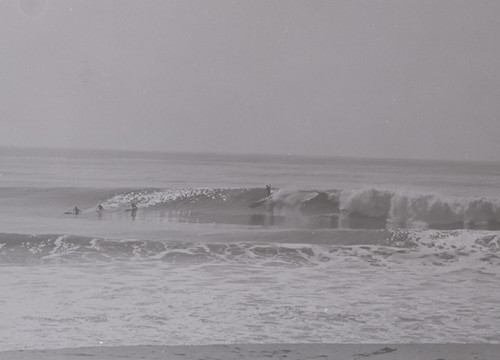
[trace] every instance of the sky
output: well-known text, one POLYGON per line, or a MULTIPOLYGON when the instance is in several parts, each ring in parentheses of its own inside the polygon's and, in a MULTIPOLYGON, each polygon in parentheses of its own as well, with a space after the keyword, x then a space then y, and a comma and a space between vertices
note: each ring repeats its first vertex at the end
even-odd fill
POLYGON ((479 0, 358 0, 234 0, 1 0, 0 8, 0 146, 47 147, 190 152, 257 153, 395 158, 500 160, 500 2, 479 0))

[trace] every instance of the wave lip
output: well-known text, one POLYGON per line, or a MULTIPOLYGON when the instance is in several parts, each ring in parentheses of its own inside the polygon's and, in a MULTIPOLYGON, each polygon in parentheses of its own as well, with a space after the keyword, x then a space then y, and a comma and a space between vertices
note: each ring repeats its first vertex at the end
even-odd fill
POLYGON ((167 189, 145 189, 116 194, 113 196, 102 201, 102 205, 111 209, 118 209, 126 207, 132 202, 136 203, 138 207, 148 208, 164 206, 175 207, 189 207, 209 205, 216 206, 214 205, 228 204, 233 206, 238 203, 246 200, 249 202, 257 196, 264 195, 263 189, 248 189, 244 188, 240 189, 202 188, 181 188, 177 189, 169 188, 167 189))

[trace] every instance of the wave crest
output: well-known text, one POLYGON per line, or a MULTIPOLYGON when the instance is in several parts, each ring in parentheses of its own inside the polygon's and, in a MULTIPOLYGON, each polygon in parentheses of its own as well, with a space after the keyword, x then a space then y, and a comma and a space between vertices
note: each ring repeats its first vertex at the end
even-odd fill
MULTIPOLYGON (((241 214, 249 216, 260 213, 264 214, 272 210, 273 215, 291 218, 301 216, 307 218, 320 217, 327 227, 352 228, 398 228, 471 229, 500 230, 500 198, 472 197, 453 198, 431 193, 409 192, 387 190, 369 187, 359 189, 337 189, 327 190, 305 189, 274 189, 270 198, 266 197, 265 189, 257 188, 246 188, 226 189, 222 188, 146 189, 116 194, 102 201, 103 206, 110 210, 118 210, 128 207, 133 201, 140 208, 151 210, 159 209, 164 210, 198 212, 202 211, 216 213, 223 223, 224 214, 230 215, 241 214)), ((304 221, 309 224, 315 221, 304 221)))

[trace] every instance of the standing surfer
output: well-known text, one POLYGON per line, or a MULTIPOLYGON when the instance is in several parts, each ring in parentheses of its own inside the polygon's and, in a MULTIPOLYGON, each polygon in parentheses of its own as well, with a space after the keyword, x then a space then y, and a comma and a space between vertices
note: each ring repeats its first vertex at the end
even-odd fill
POLYGON ((136 206, 135 202, 131 202, 131 209, 130 209, 132 220, 135 220, 137 211, 138 209, 137 204, 136 206))
POLYGON ((267 211, 271 216, 271 220, 272 224, 270 225, 273 225, 274 205, 274 202, 272 201, 271 196, 272 195, 271 190, 272 190, 271 185, 266 185, 267 203, 267 211))
POLYGON ((102 212, 104 208, 103 207, 101 203, 98 203, 97 208, 96 206, 97 215, 100 221, 101 219, 102 221, 102 214, 103 216, 102 212))
POLYGON ((79 215, 81 211, 80 210, 76 205, 75 208, 73 210, 73 214, 75 215, 79 215))

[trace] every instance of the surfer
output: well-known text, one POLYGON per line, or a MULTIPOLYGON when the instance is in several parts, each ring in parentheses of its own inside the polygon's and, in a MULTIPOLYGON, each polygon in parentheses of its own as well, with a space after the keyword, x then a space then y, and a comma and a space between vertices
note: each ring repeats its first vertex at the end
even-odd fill
POLYGON ((96 206, 97 215, 99 220, 102 220, 102 216, 103 216, 102 212, 104 208, 103 207, 101 203, 98 203, 97 208, 96 206))
POLYGON ((75 208, 73 210, 73 214, 75 215, 79 215, 81 211, 80 210, 76 205, 75 208))
MULTIPOLYGON (((275 205, 273 200, 271 198, 272 192, 271 194, 272 189, 271 185, 266 185, 267 203, 267 211, 271 216, 271 220, 273 223, 274 207, 275 205)), ((273 225, 272 223, 271 225, 273 225)))
POLYGON ((131 207, 130 211, 132 220, 135 220, 136 218, 137 211, 138 209, 137 205, 133 202, 131 202, 131 207))
POLYGON ((266 197, 263 198, 250 204, 249 207, 251 208, 255 208, 260 206, 267 203, 269 208, 269 205, 272 201, 272 189, 271 185, 266 185, 266 197))

